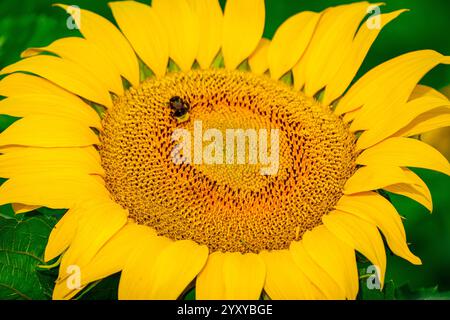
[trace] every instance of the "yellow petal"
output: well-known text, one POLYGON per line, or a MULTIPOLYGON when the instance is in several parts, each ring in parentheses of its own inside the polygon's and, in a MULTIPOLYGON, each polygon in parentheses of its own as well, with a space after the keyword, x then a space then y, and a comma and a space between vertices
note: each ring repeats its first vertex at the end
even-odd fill
POLYGON ((390 60, 371 70, 354 84, 337 105, 335 112, 341 114, 362 107, 351 127, 353 131, 370 129, 370 119, 381 114, 388 114, 391 110, 397 106, 407 102, 419 80, 430 70, 441 63, 450 63, 448 58, 432 50, 422 50, 408 53, 390 60))
POLYGON ((75 174, 62 174, 49 171, 51 172, 36 173, 31 175, 14 177, 6 181, 0 188, 0 205, 11 203, 21 203, 29 205, 37 205, 57 209, 70 208, 78 202, 90 198, 108 198, 109 195, 104 185, 99 182, 98 177, 87 175, 75 174))
POLYGON ((101 128, 101 122, 100 118, 94 109, 79 99, 70 99, 63 97, 53 95, 35 94, 27 94, 25 95, 13 96, 0 101, 0 114, 5 114, 17 117, 27 117, 31 115, 43 115, 56 116, 80 122, 80 124, 90 127, 101 128))
POLYGON ((53 290, 52 297, 53 300, 69 300, 73 298, 85 288, 83 287, 78 288, 80 289, 74 289, 70 288, 66 282, 62 282, 60 283, 56 283, 53 290))
POLYGON ((188 2, 199 19, 200 37, 199 47, 196 60, 197 60, 202 69, 208 69, 221 48, 223 29, 223 14, 218 0, 188 0, 188 2))
POLYGON ((159 256, 173 241, 165 237, 148 234, 145 241, 142 242, 139 246, 135 246, 134 250, 130 254, 123 268, 119 285, 118 295, 120 300, 139 300, 150 299, 150 292, 152 284, 152 278, 149 276, 155 262, 159 256))
POLYGON ((292 69, 293 81, 294 89, 297 90, 303 90, 306 80, 305 72, 306 70, 306 66, 304 62, 306 60, 308 51, 306 51, 305 55, 302 56, 302 57, 292 69))
POLYGON ((317 263, 313 261, 304 248, 302 241, 292 241, 289 250, 294 261, 298 267, 302 270, 312 283, 316 285, 323 293, 327 299, 336 300, 341 300, 345 299, 345 292, 339 286, 335 280, 321 267, 317 263))
MULTIPOLYGON (((31 150, 38 150, 43 149, 41 150, 46 151, 51 150, 46 148, 32 147, 14 145, 12 146, 0 146, 0 153, 3 154, 8 154, 21 152, 25 152, 24 149, 31 149, 27 152, 32 152, 31 150)), ((86 151, 86 154, 89 154, 95 161, 100 162, 100 156, 98 150, 91 146, 88 147, 74 148, 75 149, 82 149, 86 151)), ((52 148, 56 150, 62 150, 66 148, 64 148, 52 148)))
POLYGON ((393 136, 402 137, 408 137, 427 132, 437 129, 450 126, 450 109, 446 107, 440 107, 442 108, 437 108, 420 115, 413 120, 410 124, 396 132, 393 136))
POLYGON ((266 271, 264 263, 258 255, 254 254, 226 253, 217 252, 210 256, 205 266, 197 278, 196 297, 201 300, 204 299, 237 300, 254 300, 259 298, 263 288, 266 271))
POLYGON ((7 97, 28 94, 34 94, 53 95, 62 97, 67 99, 80 100, 80 99, 71 93, 43 78, 32 75, 21 73, 13 73, 3 78, 0 82, 0 95, 7 97))
POLYGON ((399 167, 387 165, 382 165, 372 164, 358 169, 347 181, 344 187, 344 194, 352 194, 367 191, 381 189, 387 186, 400 183, 412 183, 416 182, 413 180, 399 167))
POLYGON ((356 264, 356 259, 354 250, 335 236, 322 225, 321 225, 305 233, 302 240, 304 247, 309 256, 331 276, 335 280, 345 293, 346 297, 349 299, 355 299, 358 292, 358 274, 356 264))
POLYGON ((362 20, 367 13, 368 2, 360 2, 352 4, 339 6, 330 8, 324 11, 318 24, 308 48, 305 62, 305 75, 306 79, 305 88, 305 93, 311 96, 315 95, 318 91, 326 86, 336 74, 343 62, 347 52, 350 50, 354 36, 362 20))
POLYGON ((266 278, 264 286, 264 290, 272 300, 311 300, 324 299, 325 297, 323 293, 315 286, 294 262, 292 257, 288 250, 276 250, 271 252, 263 252, 259 254, 264 260, 267 270, 266 278))
POLYGON ((383 241, 376 226, 356 216, 342 211, 336 210, 322 217, 322 220, 327 229, 333 233, 337 237, 348 245, 361 253, 369 259, 374 265, 378 267, 380 271, 379 278, 381 284, 383 285, 386 268, 386 256, 383 241))
POLYGON ((372 28, 368 24, 372 23, 370 19, 361 26, 352 42, 350 47, 343 60, 342 64, 337 72, 329 82, 325 90, 322 102, 324 105, 328 105, 343 94, 352 81, 364 60, 368 52, 378 35, 385 26, 407 10, 399 10, 393 12, 374 17, 371 19, 380 19, 380 27, 372 28))
POLYGON ((31 48, 24 51, 21 55, 22 58, 30 57, 38 54, 42 52, 51 52, 65 59, 72 61, 78 65, 92 71, 92 77, 103 84, 110 91, 119 95, 123 94, 123 90, 122 81, 119 73, 112 64, 107 55, 85 39, 78 37, 70 37, 56 40, 48 46, 40 48, 31 48))
POLYGON ((119 286, 119 299, 175 299, 179 297, 183 291, 201 270, 204 266, 208 257, 208 250, 206 246, 201 246, 190 240, 184 240, 171 242, 167 240, 154 240, 160 242, 149 244, 145 251, 139 250, 132 254, 126 264, 123 270, 119 286))
POLYGON ((112 107, 112 101, 108 89, 103 84, 98 81, 91 71, 69 60, 47 55, 40 55, 24 59, 19 61, 2 69, 0 74, 6 74, 20 71, 33 73, 47 79, 56 84, 86 99, 108 107, 112 107))
POLYGON ((342 197, 337 204, 336 209, 353 214, 366 220, 378 226, 384 235, 391 250, 397 255, 409 261, 414 264, 419 264, 421 263, 420 259, 413 255, 410 251, 407 245, 405 231, 399 215, 396 210, 390 202, 378 194, 373 192, 365 192, 363 193, 342 197))
POLYGON ((169 38, 169 52, 170 56, 182 71, 190 71, 199 50, 200 34, 198 18, 191 7, 188 4, 186 0, 152 0, 152 6, 163 23, 164 27, 169 38))
POLYGON ((254 300, 259 299, 263 287, 266 274, 266 269, 263 261, 258 255, 250 253, 246 254, 232 253, 226 256, 223 266, 224 278, 226 289, 226 294, 225 299, 230 300, 254 300))
POLYGON ((410 97, 410 101, 419 98, 429 96, 427 97, 432 97, 439 98, 444 100, 448 100, 448 98, 443 94, 431 87, 424 85, 418 84, 414 89, 410 97))
POLYGON ((223 39, 222 50, 226 68, 231 69, 236 69, 244 60, 248 58, 258 45, 263 34, 265 21, 265 7, 264 0, 248 0, 244 1, 238 0, 227 0, 225 8, 223 27, 223 39))
POLYGON ((407 168, 403 168, 404 172, 413 183, 409 184, 404 183, 396 184, 384 187, 384 189, 390 192, 408 197, 416 201, 424 206, 432 213, 433 207, 431 194, 427 186, 423 180, 413 172, 407 168))
POLYGON ((396 184, 394 185, 388 186, 384 188, 387 191, 397 194, 405 196, 421 204, 425 207, 431 212, 433 211, 432 203, 428 197, 424 196, 423 192, 424 191, 417 186, 408 184, 396 184))
MULTIPOLYGON (((440 107, 421 114, 413 120, 406 126, 399 130, 394 136, 411 136, 438 129, 445 127, 450 126, 450 107, 440 107)), ((410 97, 410 100, 412 100, 424 97, 432 97, 447 101, 449 98, 442 93, 430 87, 418 84, 415 88, 410 97)))
POLYGON ((8 145, 10 146, 0 146, 0 153, 2 154, 6 154, 14 152, 20 151, 26 148, 32 148, 30 147, 22 146, 12 145, 14 146, 8 145))
POLYGON ((305 51, 310 41, 320 16, 318 13, 308 11, 304 11, 293 16, 287 20, 279 27, 274 36, 268 52, 268 59, 270 67, 270 71, 272 79, 278 79, 291 69, 299 60, 305 51))
POLYGON ((352 111, 350 111, 344 114, 343 118, 342 118, 344 122, 348 123, 354 120, 354 119, 357 115, 360 112, 361 108, 359 108, 352 111))
POLYGON ((102 199, 85 203, 80 210, 85 211, 80 215, 78 223, 78 228, 69 248, 65 253, 62 259, 60 267, 62 271, 66 270, 70 265, 76 265, 81 268, 91 261, 96 254, 108 240, 109 240, 126 224, 127 220, 128 212, 113 201, 108 199, 102 199))
POLYGON ((42 173, 54 171, 60 173, 64 172, 69 173, 77 172, 87 174, 95 174, 104 175, 104 170, 101 165, 98 153, 93 147, 75 148, 38 148, 28 147, 12 152, 7 153, 0 156, 0 177, 9 178, 24 175, 30 175, 41 172, 42 173))
POLYGON ((390 114, 377 115, 372 118, 369 125, 372 129, 369 130, 362 133, 357 142, 357 148, 360 150, 365 149, 377 143, 390 136, 410 123, 420 115, 438 108, 441 107, 449 107, 450 112, 450 102, 446 97, 445 99, 429 96, 423 96, 410 101, 391 110, 390 114))
POLYGON ((208 248, 203 245, 199 245, 192 241, 184 240, 176 241, 168 246, 158 257, 152 269, 150 278, 152 278, 151 285, 150 297, 154 299, 176 299, 203 268, 207 260, 208 254, 208 248))
POLYGON ((114 17, 120 28, 131 44, 136 52, 142 60, 154 73, 157 77, 161 77, 165 75, 168 63, 169 55, 169 45, 166 32, 160 19, 155 13, 153 9, 149 6, 135 1, 122 1, 118 2, 110 2, 109 5, 111 7, 114 17))
MULTIPOLYGON (((91 43, 95 45, 99 50, 109 57, 113 64, 114 68, 117 68, 120 74, 125 78, 134 86, 139 85, 139 66, 138 61, 134 52, 130 45, 125 38, 115 26, 109 21, 101 16, 89 11, 80 8, 79 17, 77 17, 75 13, 71 13, 74 20, 83 36, 91 43)), ((67 10, 68 6, 59 4, 55 5, 67 10)))
MULTIPOLYGON (((12 208, 15 214, 20 214, 30 212, 39 208, 41 207, 39 206, 33 206, 16 203, 14 203, 13 205, 12 203, 12 208)), ((4 177, 1 175, 0 175, 0 176, 4 177)))
POLYGON ((75 207, 67 211, 64 215, 54 227, 51 232, 48 241, 45 251, 44 258, 45 262, 52 260, 63 253, 69 246, 72 242, 77 230, 79 218, 79 208, 75 207))
POLYGON ((130 223, 126 225, 109 240, 104 245, 87 265, 83 266, 82 284, 87 284, 91 282, 105 278, 120 271, 124 268, 125 264, 136 245, 143 243, 150 237, 155 236, 156 232, 151 228, 133 223, 130 223))
POLYGON ((442 93, 443 94, 448 98, 450 98, 450 85, 448 85, 446 86, 440 90, 442 93))
POLYGON ((269 69, 268 54, 269 49, 271 41, 267 39, 263 38, 262 38, 257 48, 256 49, 249 58, 248 61, 251 71, 256 74, 263 74, 269 69))
POLYGON ((226 256, 226 254, 219 252, 215 252, 210 254, 207 261, 205 266, 202 270, 198 276, 196 280, 196 300, 216 300, 223 299, 226 295, 226 285, 223 279, 223 275, 224 271, 223 266, 226 256))
POLYGON ((428 169, 444 173, 445 174, 450 175, 450 165, 446 158, 439 153, 436 149, 420 141, 414 139, 398 137, 390 138, 366 150, 360 154, 356 161, 357 164, 364 165, 384 165, 408 167, 415 167, 428 169))
POLYGON ((60 117, 35 115, 20 119, 15 122, 0 134, 0 145, 18 145, 38 147, 77 147, 88 146, 99 143, 98 138, 92 130, 75 121, 60 117))
POLYGON ((450 126, 448 127, 442 128, 427 132, 420 135, 420 140, 436 148, 443 155, 450 161, 450 126))

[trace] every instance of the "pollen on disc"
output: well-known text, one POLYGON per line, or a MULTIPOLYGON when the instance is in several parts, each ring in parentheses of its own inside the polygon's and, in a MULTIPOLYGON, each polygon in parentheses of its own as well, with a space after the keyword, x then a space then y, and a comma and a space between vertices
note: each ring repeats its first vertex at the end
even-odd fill
MULTIPOLYGON (((151 226, 161 235, 174 239, 189 239, 208 246, 210 251, 241 252, 258 252, 262 250, 286 249, 305 232, 320 224, 322 216, 332 210, 341 196, 344 184, 355 171, 355 138, 344 123, 326 107, 283 83, 247 72, 217 69, 172 73, 161 79, 149 79, 116 100, 113 107, 108 110, 103 120, 100 151, 103 166, 106 172, 106 186, 116 201, 129 210, 130 217, 140 224, 151 226), (202 133, 210 129, 218 130, 224 138, 228 129, 252 130, 256 131, 278 129, 279 134, 277 174, 261 175, 261 169, 268 165, 259 162, 231 163, 175 163, 171 156, 176 143, 172 138, 174 130, 182 128, 194 133, 196 123, 202 123, 202 133), (180 123, 174 118, 168 103, 175 95, 190 104, 189 120, 180 123)), ((267 151, 272 148, 269 132, 267 151)), ((208 141, 203 141, 202 146, 208 146, 208 141)))

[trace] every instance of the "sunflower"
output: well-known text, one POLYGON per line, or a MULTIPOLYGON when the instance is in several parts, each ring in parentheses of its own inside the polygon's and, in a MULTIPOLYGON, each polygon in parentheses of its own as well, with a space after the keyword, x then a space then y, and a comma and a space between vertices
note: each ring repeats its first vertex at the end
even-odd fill
POLYGON ((50 235, 44 257, 49 262, 58 258, 60 270, 53 294, 53 299, 70 299, 91 283, 121 271, 118 295, 120 299, 176 299, 195 284, 197 299, 258 299, 263 292, 272 299, 355 299, 359 290, 356 250, 377 267, 379 279, 383 284, 387 262, 383 237, 392 252, 418 266, 422 261, 409 250, 401 218, 383 191, 410 197, 432 211, 432 200, 426 184, 407 167, 418 167, 450 174, 450 164, 438 151, 416 138, 421 133, 450 125, 450 100, 433 89, 417 84, 423 76, 438 64, 450 64, 450 58, 429 49, 408 53, 381 64, 351 84, 379 31, 406 10, 367 16, 374 5, 364 2, 332 7, 322 12, 300 12, 282 23, 271 41, 262 37, 265 23, 264 0, 227 0, 223 13, 217 0, 153 0, 151 6, 132 1, 111 2, 110 7, 120 30, 104 18, 81 8, 78 13, 66 5, 57 5, 71 13, 83 37, 60 38, 46 47, 26 49, 21 60, 2 70, 0 111, 19 118, 0 135, 0 175, 8 179, 0 188, 0 204, 13 204, 16 214, 42 207, 67 210, 50 235), (235 164, 173 163, 170 156, 175 144, 170 135, 178 128, 192 129, 195 121, 202 121, 203 126, 225 132, 228 128, 279 129, 279 169, 276 175, 261 175, 259 164, 235 164), (189 118, 176 119, 169 106, 173 98, 189 104, 189 118), (81 271, 78 287, 68 285, 74 265, 81 271))
MULTIPOLYGON (((430 131, 426 132, 420 135, 420 140, 424 141, 434 147, 438 150, 450 161, 450 127, 443 127, 430 131)), ((450 97, 450 84, 440 91, 445 94, 447 98, 450 97)))

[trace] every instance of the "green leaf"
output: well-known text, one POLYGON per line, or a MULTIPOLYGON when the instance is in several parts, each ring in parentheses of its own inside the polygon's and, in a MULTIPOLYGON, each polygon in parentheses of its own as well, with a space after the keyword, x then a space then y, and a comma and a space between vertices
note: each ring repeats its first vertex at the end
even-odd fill
POLYGON ((13 210, 11 205, 9 204, 7 205, 0 206, 0 218, 7 219, 11 219, 16 220, 15 214, 13 210))
POLYGON ((118 287, 120 279, 120 272, 90 285, 84 290, 75 298, 78 300, 118 300, 118 287))
POLYGON ((16 121, 20 118, 10 116, 8 115, 0 115, 0 132, 4 131, 5 130, 16 121))
POLYGON ((393 280, 389 280, 385 282, 383 290, 374 289, 370 289, 367 285, 367 279, 363 279, 360 282, 360 290, 358 296, 359 300, 395 300, 395 285, 393 280))
POLYGON ((5 17, 0 20, 0 34, 2 35, 0 39, 0 67, 10 64, 20 59, 20 53, 27 48, 45 46, 59 38, 67 36, 79 36, 79 30, 70 30, 65 27, 66 15, 63 11, 56 11, 55 8, 50 7, 48 8, 53 9, 52 16, 44 15, 26 15, 5 17))
POLYGON ((413 291, 408 284, 397 289, 396 294, 397 299, 404 300, 450 300, 450 291, 442 292, 439 291, 438 286, 433 287, 429 288, 420 288, 413 291))
POLYGON ((193 288, 190 290, 184 295, 183 300, 196 300, 195 292, 195 288, 193 288))
POLYGON ((39 214, 34 212, 23 216, 22 220, 7 218, 0 216, 0 299, 47 299, 51 298, 52 288, 56 275, 54 270, 44 271, 37 270, 38 265, 44 264, 43 255, 49 234, 59 218, 55 216, 50 216, 39 214))
POLYGON ((366 260, 367 261, 358 263, 359 267, 359 271, 360 279, 359 287, 358 300, 391 300, 395 299, 396 286, 393 280, 385 280, 383 290, 378 289, 373 286, 373 280, 371 277, 375 276, 372 272, 368 272, 368 267, 372 264, 366 260))
POLYGON ((43 207, 36 209, 36 211, 45 215, 61 215, 61 216, 68 210, 64 209, 51 209, 46 207, 43 207))

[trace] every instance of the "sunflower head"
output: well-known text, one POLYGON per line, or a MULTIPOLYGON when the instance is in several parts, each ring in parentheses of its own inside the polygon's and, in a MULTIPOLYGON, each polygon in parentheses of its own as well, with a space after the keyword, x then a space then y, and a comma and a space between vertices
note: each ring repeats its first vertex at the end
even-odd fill
POLYGON ((60 38, 46 47, 26 49, 22 60, 1 70, 7 76, 0 81, 0 112, 21 118, 0 134, 0 175, 8 179, 0 188, 0 204, 12 203, 19 213, 42 206, 68 210, 51 233, 45 254, 46 262, 61 255, 60 272, 53 294, 55 299, 72 298, 91 282, 121 271, 119 299, 175 299, 195 282, 197 299, 258 299, 264 290, 271 299, 355 299, 359 288, 355 252, 360 252, 376 266, 378 280, 383 283, 387 256, 380 230, 393 253, 417 265, 421 260, 410 252, 399 213, 383 195, 384 191, 409 197, 432 210, 431 195, 425 183, 407 167, 419 167, 450 174, 450 164, 439 152, 416 138, 418 134, 450 125, 448 98, 418 83, 423 76, 440 63, 450 64, 450 58, 430 50, 409 53, 385 62, 351 84, 377 34, 405 10, 366 16, 375 5, 365 2, 333 7, 321 12, 301 12, 284 21, 271 40, 263 38, 265 11, 264 0, 227 0, 224 12, 216 0, 153 0, 151 6, 132 1, 111 2, 110 6, 120 31, 108 20, 86 10, 57 5, 71 13, 83 37, 60 38), (70 266, 80 267, 80 286, 68 286, 70 266))
MULTIPOLYGON (((173 239, 190 239, 207 246, 212 251, 257 253, 263 250, 287 249, 291 241, 302 236, 304 232, 320 224, 322 216, 332 210, 343 193, 344 184, 355 171, 355 137, 336 115, 316 101, 280 82, 248 72, 212 69, 173 73, 162 79, 148 79, 138 88, 132 89, 104 115, 100 150, 107 188, 118 203, 129 210, 130 215, 136 222, 153 227, 160 234, 173 239), (204 139, 206 132, 213 129, 219 136, 213 144, 203 140, 201 159, 192 159, 191 163, 180 165, 169 160, 178 142, 170 139, 173 132, 181 126, 194 135, 193 140, 204 139), (251 158, 251 150, 259 149, 258 142, 264 147, 257 151, 273 153, 278 159, 276 174, 265 175, 260 172, 269 165, 251 158), (246 132, 242 163, 238 161, 239 148, 227 148, 230 142, 230 133, 232 129, 246 132), (167 103, 183 110, 187 104, 191 105, 189 121, 183 123, 166 107, 167 103), (277 141, 267 136, 261 137, 257 133, 275 130, 281 131, 277 141), (212 150, 212 161, 208 161, 208 148, 212 150), (215 142, 221 145, 217 151, 215 142)), ((198 152, 199 146, 194 146, 189 157, 198 152)), ((238 143, 237 138, 233 135, 233 146, 238 143)))

